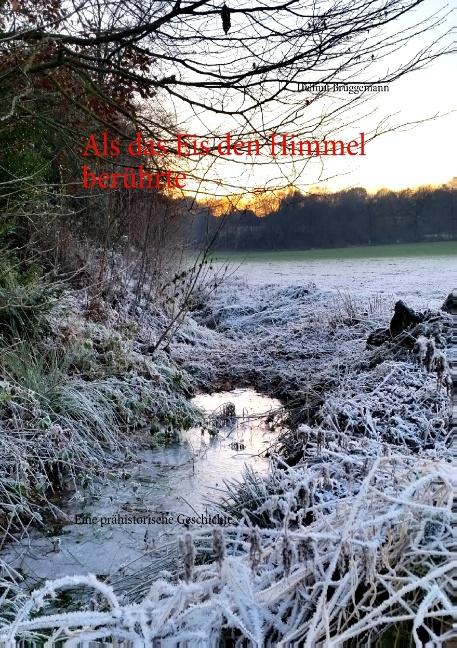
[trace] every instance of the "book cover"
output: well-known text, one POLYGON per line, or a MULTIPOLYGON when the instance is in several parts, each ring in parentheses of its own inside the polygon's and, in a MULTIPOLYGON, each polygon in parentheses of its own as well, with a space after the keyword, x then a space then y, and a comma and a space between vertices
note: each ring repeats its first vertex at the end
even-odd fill
POLYGON ((80 0, 0 0, 0 648, 256 648, 457 647, 456 541, 457 223, 455 0, 80 0))

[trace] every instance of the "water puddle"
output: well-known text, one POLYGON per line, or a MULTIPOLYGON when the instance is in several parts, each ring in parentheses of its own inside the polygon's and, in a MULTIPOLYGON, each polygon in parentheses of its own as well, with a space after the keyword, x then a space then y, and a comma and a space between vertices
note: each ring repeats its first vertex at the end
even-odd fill
POLYGON ((91 495, 79 493, 61 507, 69 521, 56 536, 52 531, 50 536, 34 531, 20 543, 8 547, 2 558, 26 575, 27 582, 31 587, 46 578, 89 572, 101 575, 111 574, 122 568, 123 573, 134 572, 148 563, 148 555, 160 544, 190 526, 207 524, 212 512, 208 500, 217 500, 224 491, 224 480, 241 477, 245 463, 261 473, 268 471, 268 461, 263 454, 274 444, 276 435, 266 423, 267 414, 280 407, 279 401, 259 395, 254 390, 241 389, 228 392, 197 396, 193 402, 209 415, 211 425, 216 420, 220 423, 222 406, 230 401, 235 407, 236 421, 230 421, 215 434, 195 428, 183 433, 181 441, 166 447, 140 452, 132 463, 106 481, 98 483, 91 495))

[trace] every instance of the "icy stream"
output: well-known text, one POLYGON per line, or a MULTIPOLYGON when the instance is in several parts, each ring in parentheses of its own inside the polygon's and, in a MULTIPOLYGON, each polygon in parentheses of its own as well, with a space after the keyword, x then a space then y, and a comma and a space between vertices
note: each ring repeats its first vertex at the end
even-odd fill
POLYGON ((279 401, 262 396, 250 389, 239 389, 235 391, 196 396, 194 403, 208 414, 227 402, 234 403, 237 419, 236 425, 224 427, 214 437, 196 427, 183 433, 181 441, 166 447, 143 451, 119 473, 108 476, 107 481, 96 484, 93 494, 78 493, 65 505, 56 501, 69 521, 58 531, 49 529, 49 537, 35 530, 18 544, 11 545, 2 557, 11 565, 21 570, 30 585, 37 585, 42 579, 90 572, 105 576, 119 569, 124 573, 137 570, 148 563, 148 553, 174 535, 187 529, 188 519, 211 510, 210 502, 219 498, 224 489, 224 480, 240 477, 246 463, 260 472, 266 472, 269 461, 260 455, 275 441, 276 435, 265 424, 266 414, 280 407, 279 401))

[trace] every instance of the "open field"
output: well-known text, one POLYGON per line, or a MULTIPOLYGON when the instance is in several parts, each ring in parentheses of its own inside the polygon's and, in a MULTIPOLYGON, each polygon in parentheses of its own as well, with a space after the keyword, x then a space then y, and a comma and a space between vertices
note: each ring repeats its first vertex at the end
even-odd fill
POLYGON ((434 257, 438 256, 457 257, 457 241, 439 241, 441 242, 400 244, 321 249, 295 250, 273 250, 237 252, 223 251, 214 253, 213 257, 217 260, 224 260, 236 262, 246 261, 251 262, 289 262, 311 260, 329 259, 333 260, 340 259, 359 259, 413 257, 434 257))
POLYGON ((315 284, 318 289, 335 293, 348 293, 370 300, 376 294, 392 304, 398 299, 403 299, 416 308, 439 308, 447 294, 457 286, 457 242, 374 247, 347 248, 340 250, 276 251, 265 253, 249 253, 243 258, 239 255, 217 256, 214 264, 218 267, 228 266, 228 273, 252 286, 274 284, 282 287, 315 284))

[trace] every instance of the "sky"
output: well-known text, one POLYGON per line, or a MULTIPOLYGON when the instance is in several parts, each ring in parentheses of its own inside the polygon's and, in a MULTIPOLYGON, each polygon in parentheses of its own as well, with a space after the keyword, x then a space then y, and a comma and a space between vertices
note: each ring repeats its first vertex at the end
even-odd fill
MULTIPOLYGON (((190 181, 187 194, 201 199, 206 195, 236 195, 247 193, 258 188, 276 189, 291 184, 303 191, 318 188, 335 191, 352 187, 363 187, 372 192, 385 188, 397 190, 425 185, 439 185, 447 183, 457 175, 457 162, 455 151, 457 140, 457 54, 450 54, 436 59, 422 69, 412 72, 390 83, 388 92, 370 94, 370 99, 352 114, 349 126, 345 120, 329 125, 327 138, 350 140, 365 131, 368 139, 365 157, 328 157, 314 160, 286 159, 280 166, 266 156, 254 160, 248 156, 233 159, 199 160, 196 169, 201 177, 211 178, 216 182, 194 184, 190 181), (371 137, 381 123, 383 134, 370 141, 371 137)), ((380 79, 388 71, 392 71, 400 59, 405 62, 415 55, 418 48, 449 30, 454 29, 454 34, 448 34, 445 43, 455 43, 455 28, 457 13, 457 0, 428 0, 415 11, 416 20, 420 20, 444 7, 450 12, 445 23, 425 34, 412 44, 408 43, 396 56, 397 60, 379 61, 380 79)), ((190 115, 181 115, 183 127, 187 132, 212 132, 220 135, 237 127, 227 118, 221 119, 219 115, 194 113, 190 115)), ((295 125, 288 124, 284 132, 293 132, 291 128, 305 128, 306 123, 319 118, 319 111, 346 101, 349 94, 334 92, 300 113, 295 125)), ((376 75, 376 60, 365 68, 372 81, 376 75)), ((308 94, 304 91, 293 98, 305 102, 308 94)), ((274 106, 269 116, 271 124, 275 121, 274 106)))
POLYGON ((330 189, 339 189, 349 186, 362 186, 371 191, 381 188, 401 189, 426 184, 444 184, 457 175, 457 55, 451 55, 435 61, 426 69, 413 72, 390 85, 390 92, 375 97, 381 113, 395 112, 398 122, 416 121, 442 115, 430 120, 392 133, 388 133, 368 144, 366 157, 352 159, 353 166, 349 175, 341 176, 327 183, 330 189))

